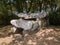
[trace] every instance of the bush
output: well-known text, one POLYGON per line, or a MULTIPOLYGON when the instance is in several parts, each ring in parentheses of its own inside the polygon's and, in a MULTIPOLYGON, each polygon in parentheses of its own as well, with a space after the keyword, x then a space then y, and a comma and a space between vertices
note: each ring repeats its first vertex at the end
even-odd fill
POLYGON ((19 18, 15 15, 8 15, 0 14, 0 25, 6 25, 10 24, 10 20, 14 19, 18 19, 19 18))
POLYGON ((60 7, 58 10, 54 12, 50 12, 49 17, 49 21, 51 25, 60 25, 60 7))

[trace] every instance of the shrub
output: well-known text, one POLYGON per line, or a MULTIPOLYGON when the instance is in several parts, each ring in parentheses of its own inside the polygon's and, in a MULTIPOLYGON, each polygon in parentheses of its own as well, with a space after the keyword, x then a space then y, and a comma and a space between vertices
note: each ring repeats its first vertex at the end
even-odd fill
POLYGON ((10 20, 14 19, 18 19, 19 18, 15 15, 8 15, 0 14, 0 25, 6 25, 10 24, 10 20))
POLYGON ((51 25, 60 25, 60 7, 58 10, 54 12, 50 12, 49 17, 49 21, 51 25))

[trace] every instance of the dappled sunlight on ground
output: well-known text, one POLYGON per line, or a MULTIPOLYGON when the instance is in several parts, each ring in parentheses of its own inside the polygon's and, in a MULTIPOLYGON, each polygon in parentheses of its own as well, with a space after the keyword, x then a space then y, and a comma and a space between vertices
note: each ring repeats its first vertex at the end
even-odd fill
MULTIPOLYGON (((33 31, 34 34, 31 33, 31 34, 26 33, 23 38, 20 34, 14 34, 14 38, 12 34, 9 36, 1 37, 0 40, 0 45, 60 45, 60 28, 52 26, 50 27, 51 26, 44 28, 35 33, 33 31)), ((3 35, 7 34, 5 33, 3 34, 1 35, 3 35)), ((11 27, 8 26, 8 28, 11 28, 11 27)), ((7 29, 7 27, 4 28, 7 29)), ((11 29, 9 29, 9 30, 10 30, 11 29)))

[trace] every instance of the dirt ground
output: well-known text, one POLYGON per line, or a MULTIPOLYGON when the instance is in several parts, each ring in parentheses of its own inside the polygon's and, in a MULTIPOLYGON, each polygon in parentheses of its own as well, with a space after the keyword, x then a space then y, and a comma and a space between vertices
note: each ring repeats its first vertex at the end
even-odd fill
POLYGON ((60 26, 51 26, 45 27, 36 32, 36 31, 29 33, 31 34, 25 33, 24 37, 23 37, 19 34, 14 34, 14 37, 13 34, 9 35, 9 34, 11 31, 11 26, 10 25, 8 26, 0 27, 0 45, 60 45, 60 26))

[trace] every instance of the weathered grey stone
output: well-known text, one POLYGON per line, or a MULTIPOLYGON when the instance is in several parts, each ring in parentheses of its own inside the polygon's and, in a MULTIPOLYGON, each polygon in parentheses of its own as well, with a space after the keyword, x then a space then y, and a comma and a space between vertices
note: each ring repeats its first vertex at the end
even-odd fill
POLYGON ((25 18, 25 19, 34 18, 39 18, 39 19, 43 18, 47 16, 48 12, 47 12, 43 10, 40 12, 28 14, 24 14, 22 13, 18 14, 18 17, 25 18))
POLYGON ((11 24, 15 26, 15 28, 13 28, 15 32, 16 28, 21 28, 25 30, 29 30, 33 31, 37 29, 39 25, 37 21, 34 21, 30 20, 32 21, 28 20, 18 19, 20 20, 11 20, 11 24))
POLYGON ((12 20, 11 22, 13 22, 11 24, 18 28, 22 28, 26 30, 30 30, 28 29, 32 28, 32 23, 30 21, 22 20, 21 19, 16 21, 12 20))
POLYGON ((46 13, 43 9, 41 12, 28 14, 24 14, 22 13, 18 14, 18 18, 19 17, 21 18, 16 20, 11 20, 11 24, 15 26, 15 28, 21 28, 25 30, 27 30, 31 31, 29 30, 33 31, 39 28, 39 25, 41 28, 41 26, 46 24, 45 16, 46 18, 47 14, 47 11, 46 13), (35 19, 35 20, 34 21, 34 19, 35 19))
POLYGON ((39 24, 40 23, 36 22, 33 24, 33 29, 32 27, 31 31, 37 30, 39 28, 39 24))

